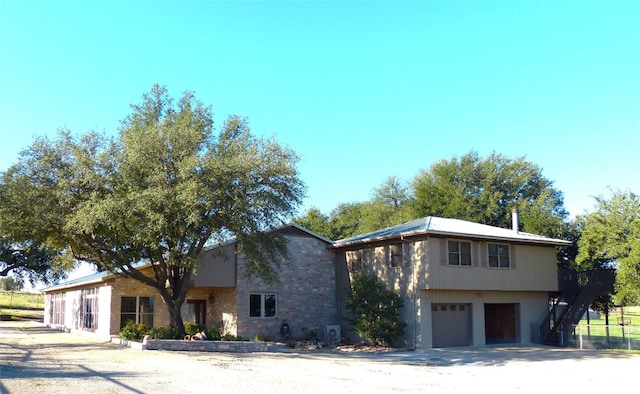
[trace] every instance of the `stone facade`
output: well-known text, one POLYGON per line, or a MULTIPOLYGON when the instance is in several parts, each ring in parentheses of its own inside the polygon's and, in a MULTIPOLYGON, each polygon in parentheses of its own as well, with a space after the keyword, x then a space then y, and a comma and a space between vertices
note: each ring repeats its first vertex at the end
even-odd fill
MULTIPOLYGON (((314 335, 321 339, 326 325, 338 323, 337 302, 335 282, 336 278, 334 253, 328 248, 330 241, 297 226, 285 227, 284 234, 287 239, 290 261, 280 261, 279 279, 274 283, 268 283, 256 278, 248 278, 242 256, 237 254, 235 244, 231 243, 220 246, 223 253, 217 253, 215 248, 204 252, 196 274, 208 276, 193 279, 195 286, 187 291, 187 301, 183 306, 183 319, 187 322, 185 310, 189 301, 195 301, 204 306, 206 327, 210 329, 215 328, 226 334, 252 339, 256 336, 280 340, 280 330, 283 319, 291 326, 291 339, 305 339, 314 335), (249 317, 249 299, 251 294, 276 294, 276 314, 268 317, 249 317)), ((170 315, 157 290, 132 279, 118 277, 105 273, 88 284, 81 281, 77 284, 66 284, 46 290, 48 307, 55 296, 65 298, 64 322, 55 325, 64 328, 77 329, 80 316, 80 295, 85 288, 95 289, 99 299, 97 310, 99 324, 94 332, 103 335, 118 335, 122 321, 122 297, 153 297, 153 327, 170 326, 170 315)), ((45 309, 45 323, 53 325, 53 313, 45 309)))
POLYGON ((335 257, 332 251, 327 248, 328 244, 323 240, 306 235, 287 235, 290 261, 281 263, 277 283, 267 283, 257 278, 248 279, 243 260, 239 257, 238 264, 239 277, 244 280, 238 280, 236 306, 237 310, 237 335, 253 338, 256 334, 274 340, 283 339, 280 334, 281 325, 285 319, 290 329, 290 338, 304 339, 315 336, 322 340, 326 326, 338 323, 338 309, 335 283, 336 277, 335 257), (275 294, 277 298, 277 307, 275 317, 249 317, 249 299, 251 294, 275 294))

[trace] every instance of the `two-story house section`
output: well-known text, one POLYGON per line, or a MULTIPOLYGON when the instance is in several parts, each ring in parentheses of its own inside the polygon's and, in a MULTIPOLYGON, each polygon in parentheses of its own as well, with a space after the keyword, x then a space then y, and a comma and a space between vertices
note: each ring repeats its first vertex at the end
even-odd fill
MULTIPOLYGON (((466 221, 436 217, 426 217, 399 225, 335 242, 332 246, 337 252, 337 282, 339 297, 344 298, 349 290, 351 278, 361 272, 374 273, 405 299, 401 317, 407 324, 404 337, 398 345, 421 348, 463 346, 505 343, 524 343, 539 342, 539 327, 548 312, 550 293, 558 291, 556 247, 569 245, 570 242, 517 231, 517 214, 514 214, 514 229, 505 229, 466 221)), ((342 307, 340 313, 344 327, 348 327, 346 310, 342 307)), ((342 333, 354 340, 358 337, 352 332, 342 333)))

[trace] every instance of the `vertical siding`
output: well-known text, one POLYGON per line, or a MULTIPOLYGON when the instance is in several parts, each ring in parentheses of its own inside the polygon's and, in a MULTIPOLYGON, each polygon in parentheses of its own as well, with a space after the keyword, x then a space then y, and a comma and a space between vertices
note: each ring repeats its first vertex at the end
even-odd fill
POLYGON ((489 268, 486 263, 487 253, 486 242, 472 241, 472 258, 474 262, 472 266, 451 266, 446 263, 446 249, 439 246, 446 240, 442 238, 430 238, 429 257, 430 263, 425 273, 427 277, 422 288, 435 289, 484 290, 501 290, 508 291, 512 290, 533 291, 557 291, 557 268, 555 247, 546 246, 512 245, 510 249, 511 268, 489 268))

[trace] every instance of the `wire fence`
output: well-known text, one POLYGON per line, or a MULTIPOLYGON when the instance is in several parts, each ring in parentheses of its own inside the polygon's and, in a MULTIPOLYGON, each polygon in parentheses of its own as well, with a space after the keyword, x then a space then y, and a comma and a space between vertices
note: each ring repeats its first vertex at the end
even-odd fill
POLYGON ((635 350, 640 350, 640 326, 628 324, 609 325, 595 324, 578 324, 573 327, 573 330, 568 340, 567 346, 582 349, 604 349, 635 350))

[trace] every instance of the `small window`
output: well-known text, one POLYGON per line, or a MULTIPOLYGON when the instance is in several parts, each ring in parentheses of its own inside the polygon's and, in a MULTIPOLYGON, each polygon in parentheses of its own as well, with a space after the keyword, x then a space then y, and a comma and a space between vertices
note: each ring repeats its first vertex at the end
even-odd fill
POLYGON ((447 309, 447 305, 440 305, 440 311, 446 311, 447 309))
POLYGON ((391 267, 400 267, 404 266, 403 255, 403 247, 402 243, 397 243, 389 245, 389 251, 388 262, 391 267))
POLYGON ((449 240, 447 244, 448 246, 448 265, 467 266, 472 266, 471 251, 471 242, 465 241, 449 240))
POLYGON ((458 310, 461 311, 465 311, 466 308, 464 304, 460 304, 458 310))
POLYGON ((277 298, 276 294, 267 294, 263 293, 257 294, 249 294, 249 316, 255 318, 260 318, 275 317, 277 312, 277 298))
POLYGON ((498 268, 509 268, 510 266, 509 245, 503 244, 496 244, 488 243, 488 259, 489 257, 488 265, 489 267, 498 268))
POLYGON ((363 251, 361 250, 354 250, 356 251, 352 251, 348 252, 348 266, 351 272, 354 272, 362 270, 363 264, 363 251))
POLYGON ((456 309, 457 305, 450 305, 450 311, 456 311, 456 309))

